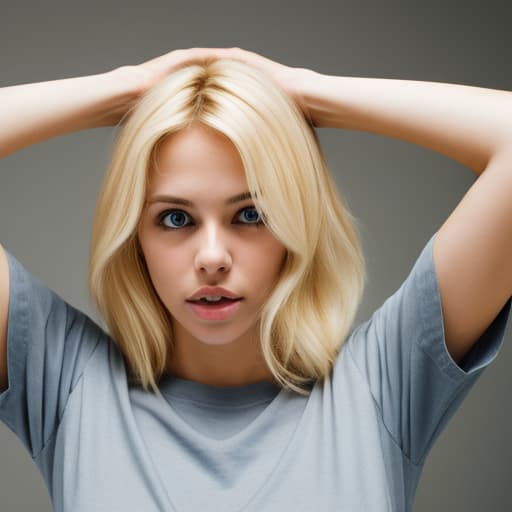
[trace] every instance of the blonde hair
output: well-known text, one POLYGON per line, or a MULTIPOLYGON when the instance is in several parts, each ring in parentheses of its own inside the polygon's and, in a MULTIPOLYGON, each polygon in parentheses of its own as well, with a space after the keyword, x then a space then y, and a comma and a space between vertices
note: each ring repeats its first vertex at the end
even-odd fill
POLYGON ((158 393, 157 382, 165 371, 168 355, 172 357, 173 337, 169 313, 153 287, 137 237, 137 229, 145 203, 149 173, 159 143, 167 136, 198 121, 226 135, 238 150, 244 166, 247 182, 256 208, 273 234, 287 249, 286 257, 275 287, 261 310, 260 340, 263 357, 276 382, 281 386, 308 397, 310 384, 328 375, 350 330, 361 300, 366 279, 366 267, 359 239, 359 228, 332 180, 315 131, 291 97, 259 70, 239 61, 219 59, 202 65, 196 64, 178 69, 147 92, 128 114, 118 135, 109 167, 99 194, 94 218, 88 280, 89 292, 114 341, 125 358, 131 377, 147 391, 149 386, 158 393))

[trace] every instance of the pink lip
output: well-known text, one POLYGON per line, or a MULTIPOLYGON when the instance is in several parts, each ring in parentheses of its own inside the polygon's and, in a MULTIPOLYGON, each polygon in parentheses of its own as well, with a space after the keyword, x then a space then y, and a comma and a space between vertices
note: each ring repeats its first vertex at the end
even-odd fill
POLYGON ((228 298, 237 299, 241 297, 235 293, 222 287, 218 287, 204 286, 198 290, 191 296, 186 300, 193 300, 198 299, 205 296, 224 296, 228 298))
POLYGON ((205 305, 200 303, 187 301, 190 305, 192 309, 200 318, 213 321, 218 320, 224 320, 229 318, 238 310, 243 299, 240 299, 236 301, 218 305, 205 305))

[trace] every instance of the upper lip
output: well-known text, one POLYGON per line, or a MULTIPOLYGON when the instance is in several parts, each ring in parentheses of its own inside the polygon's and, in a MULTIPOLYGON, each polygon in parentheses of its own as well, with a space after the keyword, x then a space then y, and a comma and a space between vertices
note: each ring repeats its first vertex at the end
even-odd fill
POLYGON ((231 291, 221 287, 216 287, 206 286, 199 289, 191 296, 186 300, 197 300, 205 296, 221 296, 233 299, 237 299, 242 298, 235 293, 231 291))

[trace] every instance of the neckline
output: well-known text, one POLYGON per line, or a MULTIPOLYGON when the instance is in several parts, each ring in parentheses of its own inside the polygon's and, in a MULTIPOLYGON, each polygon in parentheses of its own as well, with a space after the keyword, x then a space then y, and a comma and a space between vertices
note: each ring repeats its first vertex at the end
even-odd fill
POLYGON ((267 381, 258 382, 244 386, 230 387, 219 387, 193 381, 170 376, 166 373, 158 383, 159 394, 161 398, 167 405, 167 412, 172 418, 173 423, 178 429, 186 431, 186 435, 190 438, 195 445, 217 450, 226 450, 237 446, 237 444, 246 442, 263 429, 268 417, 276 414, 281 408, 281 403, 295 393, 267 381), (177 413, 171 402, 175 397, 188 399, 209 406, 214 405, 226 408, 240 408, 265 399, 266 405, 252 421, 235 434, 223 439, 212 438, 196 429, 177 413))
POLYGON ((250 384, 239 386, 231 386, 221 387, 176 377, 170 374, 165 374, 161 379, 158 384, 160 391, 165 398, 175 398, 188 400, 205 405, 222 406, 228 408, 233 407, 248 406, 263 402, 270 402, 279 394, 282 388, 273 382, 267 381, 262 381, 250 384))
MULTIPOLYGON (((287 416, 292 403, 304 398, 297 396, 293 392, 268 381, 263 381, 244 386, 228 387, 219 387, 178 378, 164 373, 158 383, 159 397, 168 404, 167 412, 173 419, 173 423, 185 430, 195 446, 202 448, 206 447, 215 452, 232 451, 239 443, 246 444, 252 441, 259 431, 265 430, 264 424, 268 416, 281 416, 284 420, 287 416), (255 419, 240 431, 225 439, 214 439, 207 436, 198 431, 178 415, 169 402, 168 396, 189 397, 195 400, 208 400, 208 403, 215 403, 227 397, 227 401, 234 406, 241 403, 247 405, 249 396, 262 398, 266 396, 268 404, 255 419)), ((135 429, 139 438, 142 442, 145 455, 158 482, 158 486, 167 499, 168 508, 174 512, 180 512, 175 503, 174 499, 168 494, 160 473, 147 446, 137 423, 135 422, 135 429)), ((305 405, 282 448, 282 452, 269 474, 271 476, 282 463, 283 457, 294 441, 298 429, 304 420, 305 412, 311 402, 307 399, 305 405)), ((249 500, 243 508, 259 494, 268 483, 268 478, 252 491, 249 500)))

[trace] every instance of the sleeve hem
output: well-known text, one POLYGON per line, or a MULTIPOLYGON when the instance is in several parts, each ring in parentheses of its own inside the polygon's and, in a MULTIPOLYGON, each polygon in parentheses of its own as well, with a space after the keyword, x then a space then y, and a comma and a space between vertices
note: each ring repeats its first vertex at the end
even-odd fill
POLYGON ((16 383, 12 381, 20 372, 15 367, 24 368, 27 355, 28 347, 29 305, 29 300, 28 285, 19 267, 17 262, 8 251, 4 249, 7 256, 9 267, 10 282, 9 286, 10 290, 8 308, 7 347, 8 386, 0 395, 0 416, 7 424, 12 421, 3 415, 2 410, 4 406, 8 409, 7 405, 12 398, 15 391, 16 383))
POLYGON ((416 282, 420 299, 421 318, 423 323, 422 329, 424 336, 419 340, 419 344, 423 351, 428 354, 442 371, 456 382, 460 382, 469 377, 482 372, 497 356, 504 342, 504 334, 506 323, 511 307, 511 298, 507 301, 501 310, 459 365, 453 360, 446 346, 442 308, 438 279, 433 258, 433 242, 436 232, 431 238, 424 252, 421 257, 430 259, 422 265, 416 282), (432 302, 431 297, 436 298, 432 302))

